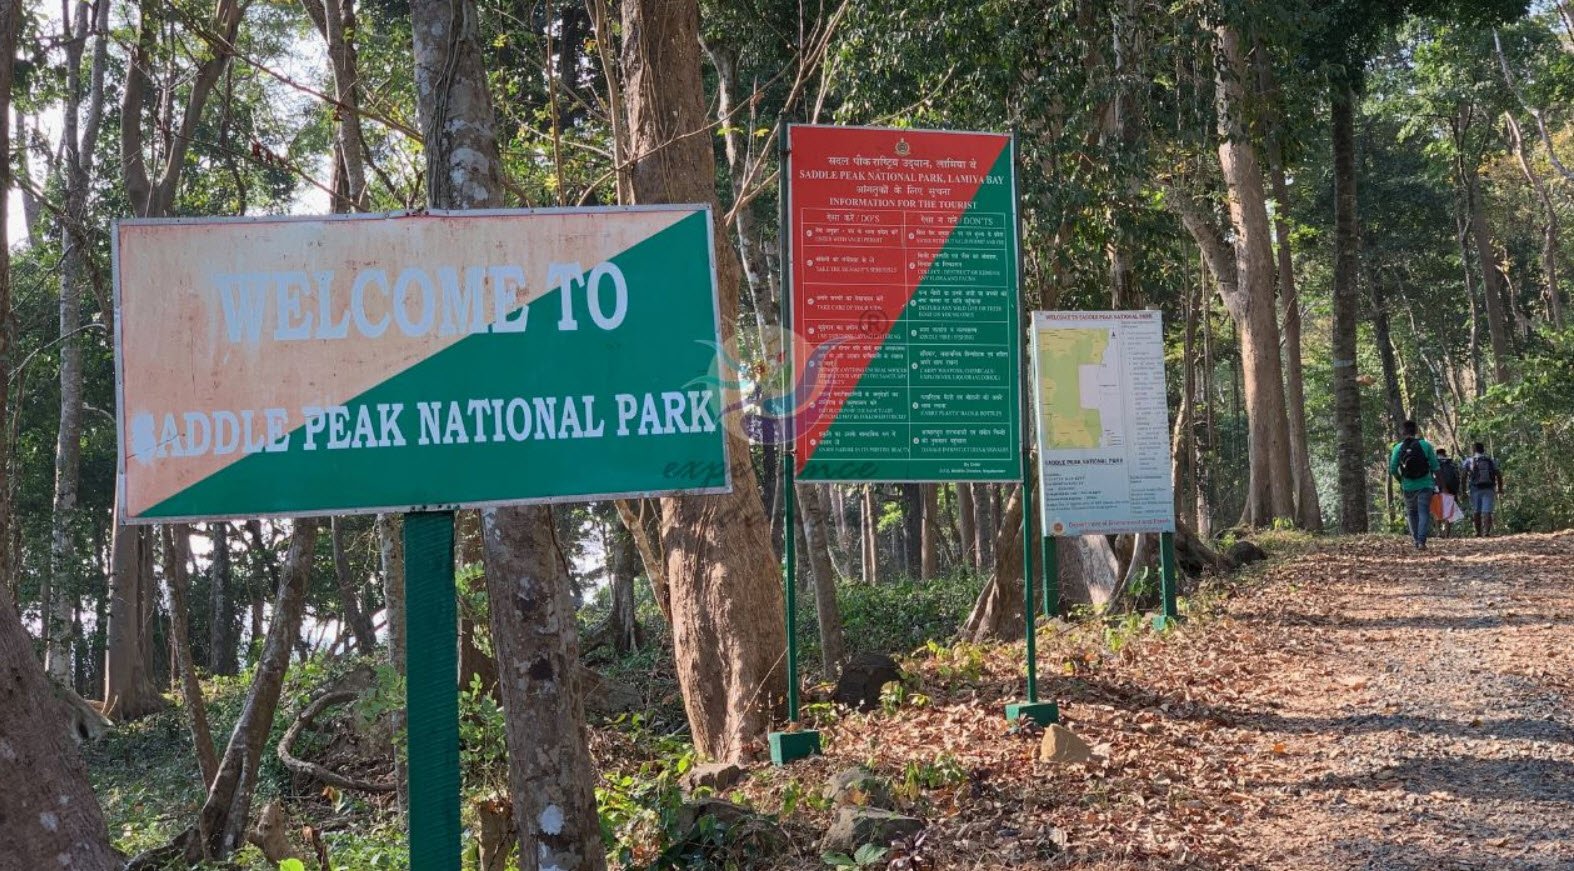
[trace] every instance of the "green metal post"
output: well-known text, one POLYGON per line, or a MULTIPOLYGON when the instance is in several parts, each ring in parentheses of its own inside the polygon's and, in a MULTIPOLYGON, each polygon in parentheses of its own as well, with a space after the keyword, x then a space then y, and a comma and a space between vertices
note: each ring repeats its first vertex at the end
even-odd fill
POLYGON ((789 721, 796 724, 799 718, 798 658, 796 607, 795 488, 794 482, 795 470, 794 453, 790 449, 784 452, 785 466, 783 472, 784 504, 785 605, 786 611, 785 620, 787 639, 787 668, 789 721))
POLYGON ((1167 532, 1160 535, 1162 614, 1166 622, 1178 619, 1176 580, 1176 569, 1174 543, 1174 533, 1167 532))
POLYGON ((1043 587, 1043 606, 1046 619, 1053 620, 1059 615, 1058 563, 1057 542, 1055 537, 1047 535, 1043 537, 1041 554, 1043 587))
POLYGON ((1036 676, 1036 611, 1034 600, 1034 579, 1032 569, 1033 548, 1032 543, 1032 499, 1024 479, 1021 491, 1022 515, 1024 606, 1027 668, 1027 701, 1031 704, 1038 703, 1036 676))
POLYGON ((408 749, 410 871, 460 871, 461 857, 457 622, 454 568, 454 514, 450 511, 407 513, 403 531, 406 571, 406 608, 408 657, 406 686, 408 749))

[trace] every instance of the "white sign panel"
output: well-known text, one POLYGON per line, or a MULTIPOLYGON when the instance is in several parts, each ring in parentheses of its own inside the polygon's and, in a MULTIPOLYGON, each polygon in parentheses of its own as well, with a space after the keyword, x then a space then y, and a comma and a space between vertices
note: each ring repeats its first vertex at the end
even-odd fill
POLYGON ((1058 536, 1166 532, 1175 530, 1161 312, 1144 310, 1112 312, 1033 312, 1032 347, 1041 508, 1046 534, 1058 536))

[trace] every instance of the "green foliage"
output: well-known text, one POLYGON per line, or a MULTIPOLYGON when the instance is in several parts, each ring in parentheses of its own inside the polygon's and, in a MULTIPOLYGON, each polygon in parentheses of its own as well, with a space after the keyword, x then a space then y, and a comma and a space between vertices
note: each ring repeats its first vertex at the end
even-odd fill
POLYGON ((1473 440, 1486 442, 1490 452, 1500 464, 1508 494, 1497 504, 1497 522, 1503 531, 1549 531, 1574 527, 1574 428, 1574 341, 1574 330, 1546 334, 1545 344, 1533 349, 1517 362, 1514 381, 1493 386, 1483 398, 1467 406, 1463 413, 1473 440))
POLYGON ((864 844, 859 847, 851 857, 841 853, 829 852, 822 855, 823 860, 827 866, 835 867, 858 868, 874 867, 880 863, 889 851, 888 847, 871 844, 864 844))
MULTIPOLYGON (((958 571, 924 582, 903 578, 877 585, 848 582, 838 585, 838 599, 845 637, 850 653, 901 653, 915 650, 932 640, 950 639, 965 619, 985 580, 969 571, 958 571)), ((803 662, 812 663, 818 658, 818 621, 810 608, 801 618, 800 625, 803 662)))
POLYGON ((679 830, 681 809, 683 801, 679 780, 695 763, 693 746, 678 735, 652 733, 643 717, 634 715, 620 722, 625 734, 646 760, 631 770, 606 772, 596 790, 603 837, 610 858, 625 867, 650 860, 687 834, 679 830))
POLYGON ((898 793, 914 800, 925 790, 933 790, 946 788, 958 785, 966 781, 968 772, 957 759, 948 752, 941 752, 932 761, 924 762, 909 760, 904 767, 902 780, 897 789, 898 793))

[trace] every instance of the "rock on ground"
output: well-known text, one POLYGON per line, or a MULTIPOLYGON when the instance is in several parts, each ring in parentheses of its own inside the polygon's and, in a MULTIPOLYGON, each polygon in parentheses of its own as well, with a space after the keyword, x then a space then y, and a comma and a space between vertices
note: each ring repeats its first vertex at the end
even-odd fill
POLYGON ((898 663, 890 657, 882 654, 866 654, 855 655, 843 668, 833 695, 834 701, 862 711, 873 710, 879 706, 882 688, 886 683, 903 680, 903 673, 898 663))
POLYGON ((837 852, 852 855, 861 845, 870 844, 885 846, 899 839, 921 831, 925 824, 923 820, 876 808, 843 806, 822 839, 819 846, 822 853, 837 852))
POLYGON ((851 768, 839 772, 828 781, 822 793, 824 798, 836 805, 873 807, 889 810, 895 809, 889 783, 885 779, 862 768, 851 768))
POLYGON ((716 792, 724 791, 738 784, 743 778, 744 772, 738 765, 729 763, 710 763, 694 766, 681 778, 680 784, 685 792, 691 793, 700 788, 708 788, 716 792))
POLYGON ((1045 731, 1040 748, 1039 759, 1043 761, 1067 764, 1086 763, 1091 757, 1091 748, 1083 739, 1065 727, 1057 723, 1049 726, 1045 731))

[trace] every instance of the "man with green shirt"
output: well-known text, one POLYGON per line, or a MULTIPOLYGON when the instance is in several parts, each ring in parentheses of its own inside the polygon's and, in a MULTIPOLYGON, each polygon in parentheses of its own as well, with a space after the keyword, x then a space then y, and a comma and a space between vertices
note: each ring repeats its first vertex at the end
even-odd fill
POLYGON ((1419 437, 1417 423, 1407 420, 1403 425, 1403 438, 1392 450, 1388 470, 1390 475, 1399 480, 1406 506, 1406 521, 1416 549, 1425 550, 1431 519, 1430 507, 1434 489, 1434 474, 1440 469, 1434 448, 1427 440, 1419 437))

